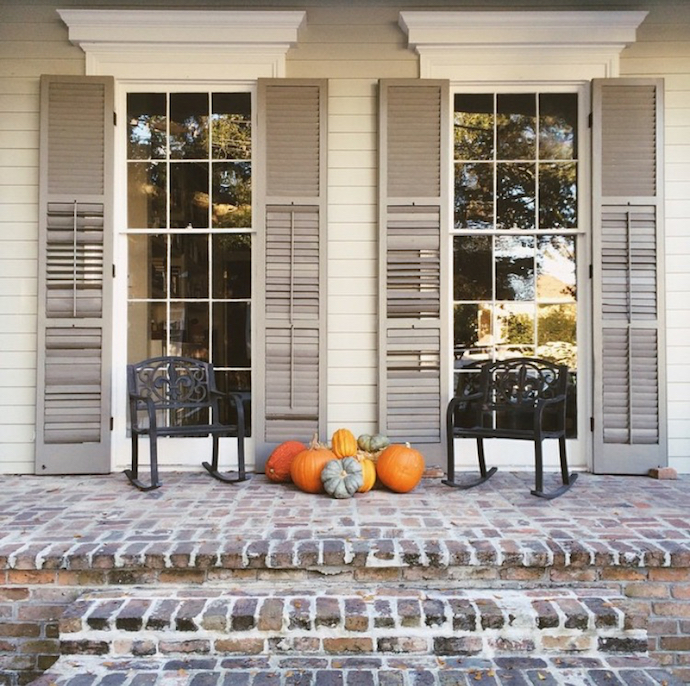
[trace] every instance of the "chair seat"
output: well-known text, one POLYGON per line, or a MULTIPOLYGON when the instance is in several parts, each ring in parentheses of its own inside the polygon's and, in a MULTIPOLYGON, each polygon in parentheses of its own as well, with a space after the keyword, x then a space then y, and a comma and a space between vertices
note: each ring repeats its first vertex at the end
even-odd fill
MULTIPOLYGON (((215 434, 237 437, 237 426, 213 423, 215 424, 190 425, 186 426, 172 426, 157 427, 156 432, 159 437, 170 436, 175 436, 182 437, 186 436, 193 437, 200 437, 215 434)), ((133 432, 140 435, 146 435, 150 433, 150 427, 137 427, 133 432)))
MULTIPOLYGON (((455 427, 453 430, 453 436, 457 438, 496 438, 526 440, 535 441, 535 432, 531 429, 496 429, 479 427, 477 428, 467 428, 455 427)), ((557 438, 563 435, 563 431, 551 431, 543 430, 541 433, 542 438, 557 438)))

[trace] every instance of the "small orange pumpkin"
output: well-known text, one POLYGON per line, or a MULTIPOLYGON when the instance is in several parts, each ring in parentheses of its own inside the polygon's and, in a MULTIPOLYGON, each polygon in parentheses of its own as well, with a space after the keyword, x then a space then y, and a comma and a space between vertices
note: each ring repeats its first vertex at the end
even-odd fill
POLYGON ((334 453, 324 445, 319 443, 317 435, 315 434, 308 448, 297 454, 293 459, 290 472, 293 483, 302 491, 315 494, 325 492, 321 478, 321 472, 323 468, 329 461, 337 459, 334 453))
POLYGON ((331 448, 333 452, 338 458, 342 458, 356 455, 358 449, 357 440, 352 432, 344 428, 342 428, 335 431, 331 440, 331 448))
POLYGON ((274 482, 291 482, 290 469, 295 456, 299 453, 307 449, 307 447, 304 443, 297 441, 286 441, 277 446, 270 455, 266 463, 265 472, 268 479, 274 482))
POLYGON ((363 473, 363 483, 357 492, 365 493, 371 490, 376 482, 377 474, 375 463, 371 460, 367 458, 361 458, 357 457, 362 467, 363 473))
POLYGON ((425 467, 425 462, 421 453, 411 447, 409 443, 389 445, 379 456, 376 465, 377 474, 382 483, 390 489, 399 493, 406 493, 414 489, 420 481, 425 467))

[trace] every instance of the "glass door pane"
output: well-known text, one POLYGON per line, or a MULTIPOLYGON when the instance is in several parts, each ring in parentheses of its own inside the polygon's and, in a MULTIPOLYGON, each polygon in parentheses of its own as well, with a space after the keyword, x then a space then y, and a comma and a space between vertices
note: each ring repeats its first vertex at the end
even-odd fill
MULTIPOLYGON (((127 160, 128 206, 128 360, 132 362, 159 355, 180 355, 212 362, 224 390, 251 391, 251 219, 252 190, 251 99, 250 93, 186 93, 132 93, 128 94, 127 160)), ((228 405, 222 411, 227 418, 233 413, 228 405)))

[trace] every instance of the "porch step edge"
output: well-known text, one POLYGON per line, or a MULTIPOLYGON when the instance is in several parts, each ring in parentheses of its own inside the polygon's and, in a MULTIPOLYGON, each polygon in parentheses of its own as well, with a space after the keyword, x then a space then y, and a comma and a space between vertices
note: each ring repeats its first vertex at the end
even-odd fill
POLYGON ((570 684, 618 686, 681 686, 682 682, 649 657, 579 657, 566 655, 510 656, 491 658, 462 657, 441 660, 411 656, 366 658, 334 656, 325 658, 265 657, 244 657, 232 658, 210 657, 177 659, 161 658, 106 660, 96 657, 62 657, 43 675, 33 682, 31 686, 69 686, 80 682, 79 678, 88 678, 89 686, 105 686, 116 683, 120 686, 133 686, 144 682, 148 686, 165 686, 173 683, 177 686, 307 686, 464 686, 524 686, 542 683, 555 686, 570 684))

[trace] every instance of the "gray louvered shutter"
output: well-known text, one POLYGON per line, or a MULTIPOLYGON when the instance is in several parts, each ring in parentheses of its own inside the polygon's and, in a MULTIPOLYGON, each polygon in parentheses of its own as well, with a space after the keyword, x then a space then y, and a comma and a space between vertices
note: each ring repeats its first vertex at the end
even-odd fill
POLYGON ((263 285, 263 294, 257 299, 260 314, 258 362, 264 369, 257 369, 257 387, 254 393, 257 422, 256 469, 261 471, 270 452, 277 444, 286 440, 308 441, 314 433, 326 439, 326 275, 326 119, 327 87, 325 81, 309 80, 261 79, 258 93, 258 163, 257 195, 259 199, 259 254, 263 257, 259 283, 263 285))
POLYGON ((379 271, 380 287, 379 430, 396 442, 410 442, 424 454, 428 462, 443 459, 445 445, 443 411, 445 407, 450 374, 445 342, 448 337, 448 316, 445 310, 449 299, 446 264, 448 260, 449 184, 450 159, 449 86, 448 81, 426 80, 385 80, 380 82, 379 170, 380 174, 380 219, 379 271))
POLYGON ((653 467, 667 465, 665 382, 663 268, 663 82, 655 79, 621 79, 594 80, 593 86, 593 203, 595 392, 594 441, 594 471, 598 473, 643 474, 653 467))
POLYGON ((76 77, 44 76, 41 80, 38 297, 36 474, 105 473, 110 471, 112 278, 113 109, 113 79, 109 77, 76 77))

